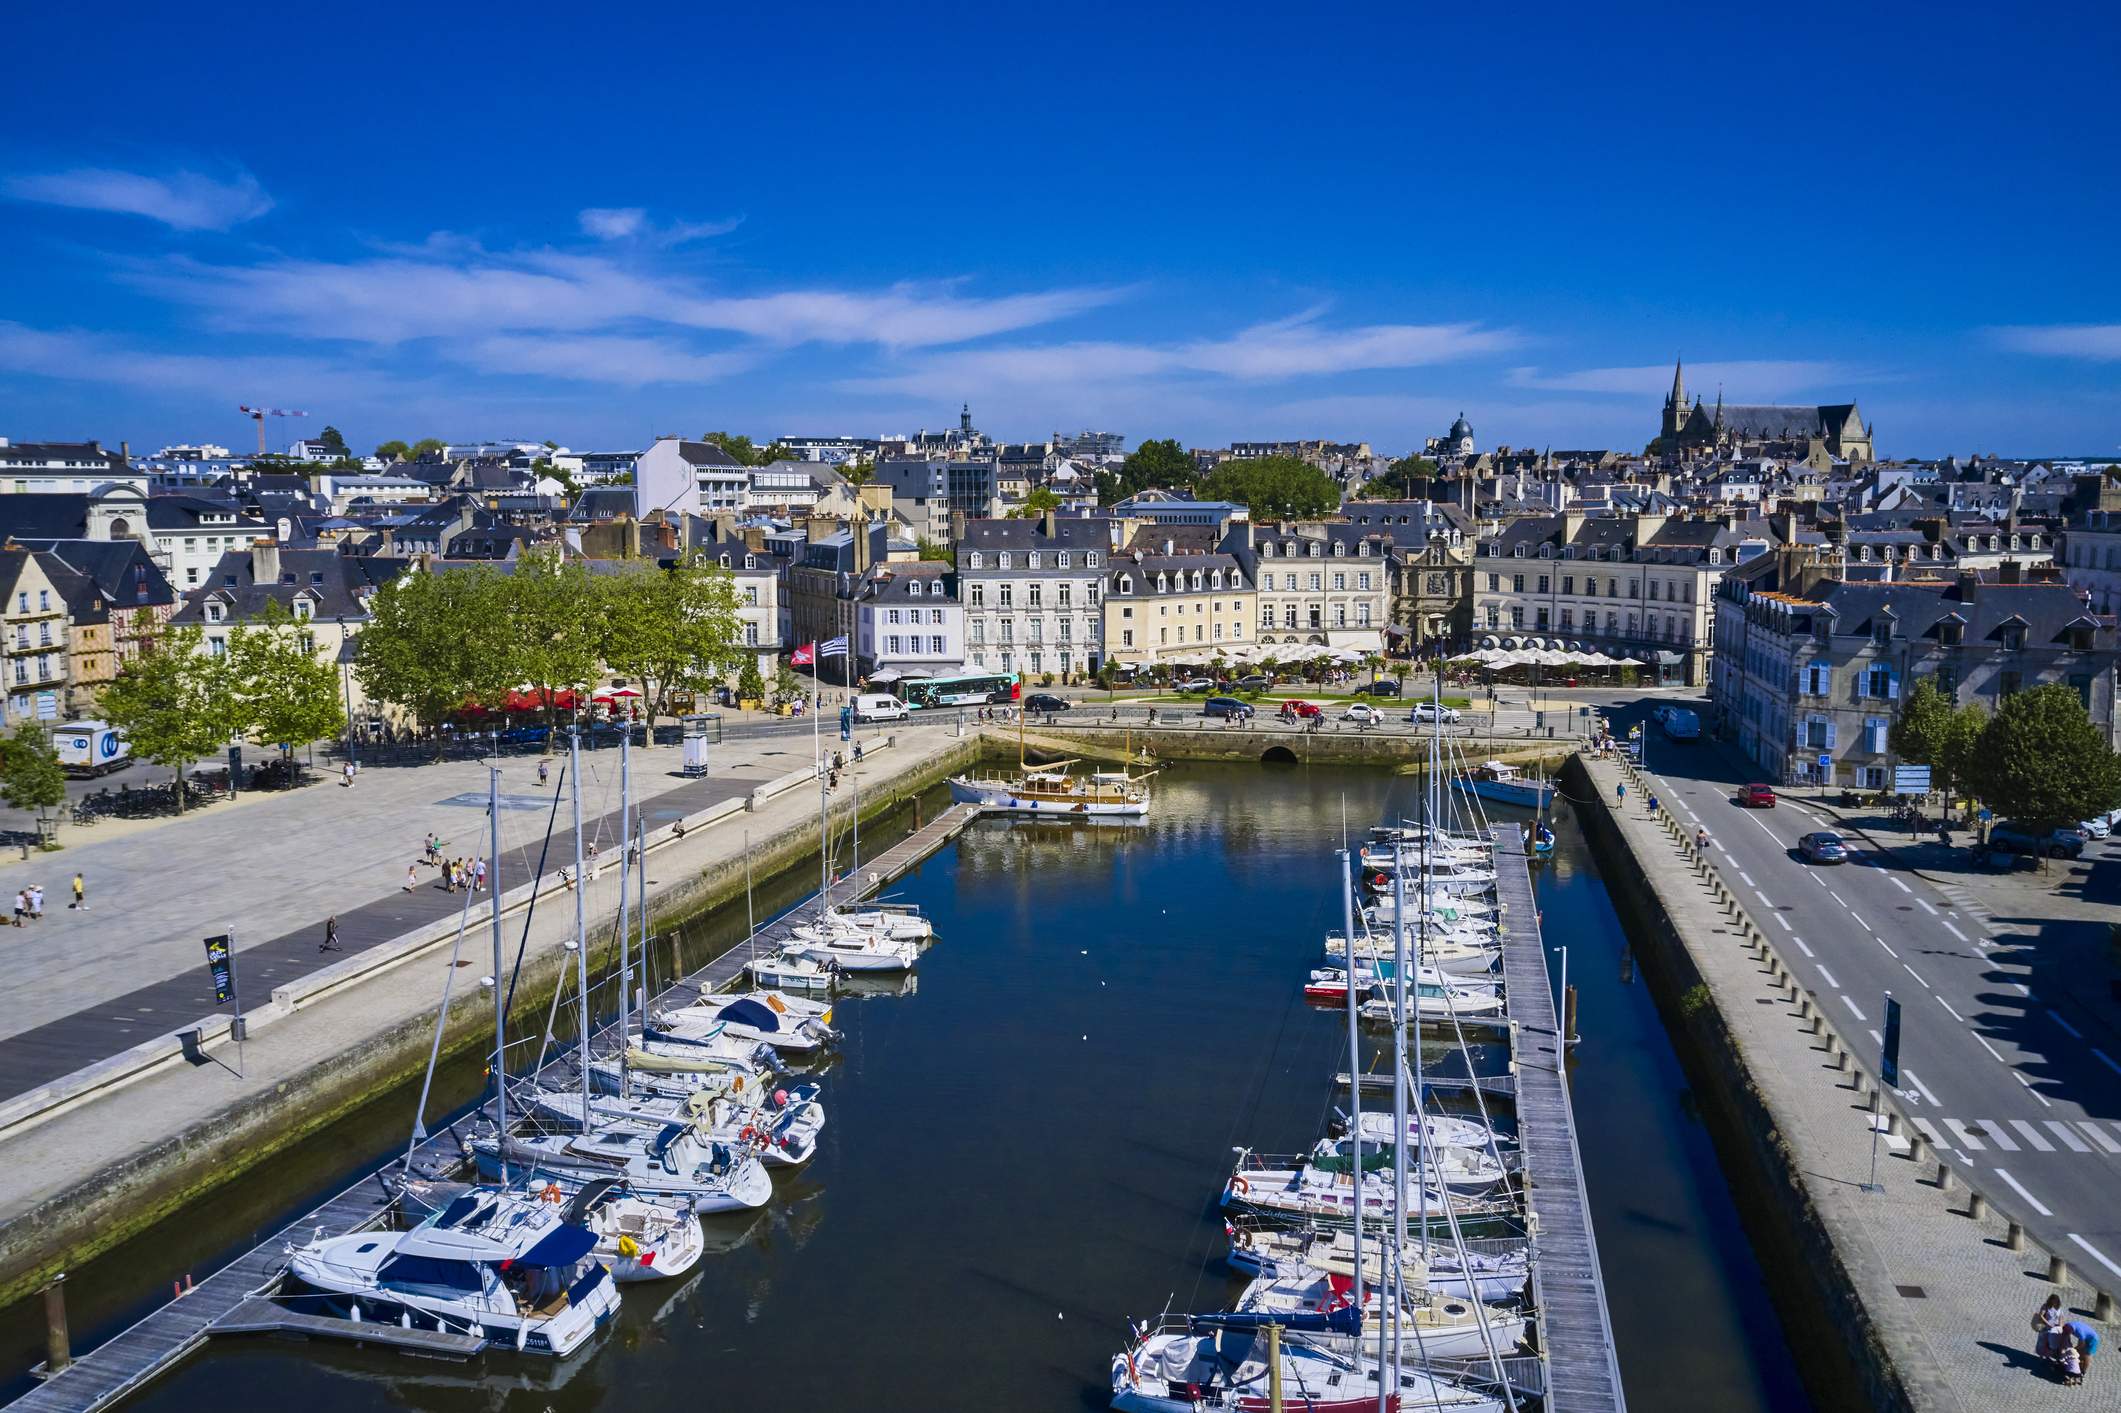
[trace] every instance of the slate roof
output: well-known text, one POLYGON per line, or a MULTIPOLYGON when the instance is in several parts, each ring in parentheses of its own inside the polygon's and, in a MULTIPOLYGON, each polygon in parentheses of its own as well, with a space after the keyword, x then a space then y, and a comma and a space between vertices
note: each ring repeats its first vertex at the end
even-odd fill
MULTIPOLYGON (((1046 536, 1040 519, 968 519, 958 546, 961 566, 966 550, 992 553, 1001 551, 1024 552, 1035 550, 1108 551, 1110 547, 1110 522, 1104 518, 1056 517, 1054 535, 1046 536)), ((1049 560, 1041 560, 1042 570, 1053 568, 1049 560)), ((1020 561, 1015 561, 1011 572, 1025 567, 1020 561)), ((990 570, 995 567, 991 561, 985 567, 990 570)))
POLYGON ((366 618, 365 596, 409 567, 408 559, 344 556, 331 549, 280 549, 281 579, 276 583, 258 584, 255 579, 253 554, 245 549, 225 554, 186 604, 171 619, 176 624, 204 624, 203 605, 210 600, 221 602, 226 620, 242 622, 262 612, 269 600, 291 610, 295 596, 306 593, 313 602, 313 616, 319 619, 366 618))
POLYGON ((86 530, 89 509, 95 498, 85 493, 27 493, 0 496, 0 533, 19 540, 34 538, 77 538, 86 530))
MULTIPOLYGON (((24 541, 24 547, 37 551, 49 574, 56 566, 91 587, 112 606, 122 608, 167 606, 176 603, 173 589, 142 543, 132 540, 103 541, 79 539, 24 541)), ((71 607, 76 601, 71 590, 67 597, 71 607)))
POLYGON ((957 601, 957 574, 953 567, 946 562, 920 561, 912 563, 895 563, 873 567, 863 584, 860 596, 865 600, 883 603, 912 603, 947 604, 957 601), (911 586, 917 583, 922 587, 919 596, 912 595, 911 586))

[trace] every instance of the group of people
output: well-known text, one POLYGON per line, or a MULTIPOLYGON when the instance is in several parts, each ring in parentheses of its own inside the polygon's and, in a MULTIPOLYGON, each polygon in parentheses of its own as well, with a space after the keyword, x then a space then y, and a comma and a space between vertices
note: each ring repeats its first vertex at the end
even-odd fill
MULTIPOLYGON (((427 865, 438 869, 443 891, 453 893, 462 890, 483 891, 487 885, 487 865, 484 857, 452 858, 443 855, 447 842, 430 830, 423 838, 423 861, 427 865)), ((408 866, 403 892, 413 892, 418 886, 418 862, 408 866)))
MULTIPOLYGON (((41 920, 44 915, 44 891, 41 885, 31 885, 18 890, 14 903, 12 926, 23 927, 27 921, 41 920)), ((73 902, 68 906, 72 909, 86 910, 84 874, 77 872, 72 879, 73 902)))
POLYGON ((2051 1295, 2033 1314, 2032 1328, 2036 1335, 2036 1355, 2051 1364, 2066 1385, 2081 1385, 2100 1344, 2100 1335, 2092 1325, 2082 1320, 2068 1318, 2059 1295, 2051 1295))

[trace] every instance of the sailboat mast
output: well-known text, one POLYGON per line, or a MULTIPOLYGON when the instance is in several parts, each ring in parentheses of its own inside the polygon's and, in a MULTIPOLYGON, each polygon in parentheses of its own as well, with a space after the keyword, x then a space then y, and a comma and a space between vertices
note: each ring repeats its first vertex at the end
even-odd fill
POLYGON ((618 1030, 619 1036, 619 1092, 622 1099, 628 1093, 628 1080, 625 1055, 626 1043, 630 1028, 630 997, 631 969, 627 883, 629 878, 632 800, 630 768, 630 721, 622 722, 621 743, 621 815, 619 832, 621 860, 619 883, 619 941, 620 945, 618 1030))
POLYGON ((818 917, 821 925, 829 908, 830 890, 829 798, 827 772, 823 762, 819 717, 821 713, 822 660, 813 646, 813 734, 815 765, 820 791, 820 870, 821 876, 818 917))
POLYGON ((505 1187, 509 1181, 506 1154, 508 1131, 505 1056, 505 992, 503 984, 503 952, 500 865, 500 836, 498 803, 500 771, 497 766, 489 766, 489 867, 488 874, 493 954, 495 1048, 493 1069, 496 1099, 496 1127, 500 1182, 505 1187))
POLYGON ((586 1131, 590 1115, 591 1085, 589 1046, 589 1007, 586 942, 586 877, 584 872, 579 757, 579 726, 569 730, 571 808, 572 812, 575 897, 575 933, 578 977, 579 1033, 578 1045, 583 1105, 583 1124, 586 1131))
MULTIPOLYGON (((1408 1104, 1406 1055, 1409 1014, 1409 967, 1406 943, 1406 897, 1403 841, 1395 836, 1393 882, 1394 912, 1394 979, 1398 1001, 1394 1022, 1394 1126, 1393 1130, 1395 1187, 1393 1244, 1390 1269, 1389 1305, 1383 1306, 1393 1324, 1391 1390, 1396 1394, 1401 1382, 1403 1351, 1398 1313, 1404 1286, 1403 1262, 1406 1244, 1405 1185, 1408 1104)), ((1417 1030, 1415 1046, 1420 1044, 1417 1030)))
POLYGON ((1363 1308, 1362 1216, 1360 1187, 1361 1179, 1361 1083, 1356 972, 1356 939, 1353 926, 1354 910, 1350 850, 1345 847, 1339 853, 1341 862, 1347 992, 1347 1010, 1351 1104, 1351 1123, 1357 1158, 1356 1213, 1353 1227, 1354 1307, 1358 1312, 1363 1308))

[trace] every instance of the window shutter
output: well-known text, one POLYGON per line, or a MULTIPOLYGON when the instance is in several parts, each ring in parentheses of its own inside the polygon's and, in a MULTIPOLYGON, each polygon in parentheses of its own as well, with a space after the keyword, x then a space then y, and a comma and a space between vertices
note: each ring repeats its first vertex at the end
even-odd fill
POLYGON ((1889 669, 1887 679, 1887 699, 1892 700, 1897 699, 1898 691, 1898 679, 1897 670, 1889 669))
POLYGON ((1825 733, 1825 749, 1830 753, 1836 748, 1837 724, 1830 719, 1826 724, 1825 733))

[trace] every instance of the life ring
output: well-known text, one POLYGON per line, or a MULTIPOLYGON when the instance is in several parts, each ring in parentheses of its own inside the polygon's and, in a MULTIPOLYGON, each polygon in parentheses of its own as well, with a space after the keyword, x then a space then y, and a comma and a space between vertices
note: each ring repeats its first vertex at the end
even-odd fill
POLYGON ((754 1127, 747 1125, 740 1132, 740 1140, 747 1143, 751 1142, 757 1137, 757 1132, 754 1127))
POLYGON ((1238 1196, 1248 1195, 1250 1189, 1248 1180, 1241 1175, 1234 1175, 1230 1184, 1231 1191, 1238 1196))
POLYGON ((539 1195, 539 1200, 546 1203, 557 1204, 564 1201, 564 1195, 557 1184, 549 1182, 539 1195))

